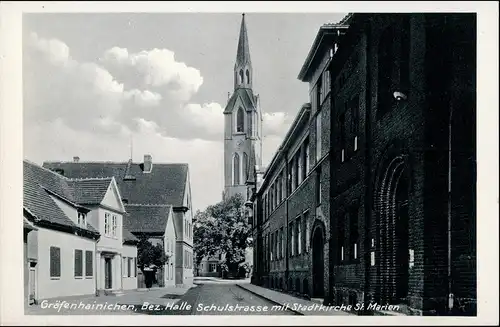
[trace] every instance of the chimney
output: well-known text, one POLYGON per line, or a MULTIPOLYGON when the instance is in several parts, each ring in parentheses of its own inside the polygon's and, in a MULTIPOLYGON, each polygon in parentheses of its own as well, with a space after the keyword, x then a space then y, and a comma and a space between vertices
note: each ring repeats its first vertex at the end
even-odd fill
POLYGON ((74 156, 73 158, 73 162, 76 163, 78 163, 80 159, 79 156, 74 156))
POLYGON ((152 168, 152 156, 148 154, 147 154, 145 155, 144 156, 144 165, 143 172, 147 173, 151 172, 152 168))

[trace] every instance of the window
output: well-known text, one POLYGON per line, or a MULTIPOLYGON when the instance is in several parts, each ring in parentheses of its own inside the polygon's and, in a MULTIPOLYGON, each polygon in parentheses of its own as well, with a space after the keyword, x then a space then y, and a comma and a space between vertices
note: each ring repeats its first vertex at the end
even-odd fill
POLYGON ((239 185, 240 183, 240 173, 239 175, 240 169, 240 158, 238 154, 239 153, 235 153, 233 157, 233 185, 239 185))
POLYGON ((291 237, 290 236, 291 241, 290 246, 291 244, 291 256, 294 256, 295 254, 295 232, 294 227, 295 227, 293 222, 291 222, 289 226, 291 237))
POLYGON ((209 272, 216 272, 216 263, 210 263, 209 266, 209 272))
POLYGON ((79 278, 83 277, 83 251, 81 250, 75 250, 74 253, 74 276, 79 278))
POLYGON ((135 256, 133 259, 133 268, 134 276, 132 277, 137 277, 137 259, 135 256))
POLYGON ((297 254, 299 254, 299 256, 302 252, 302 223, 301 218, 300 216, 297 220, 296 224, 297 226, 297 242, 296 240, 297 248, 297 254))
POLYGON ((280 243, 281 247, 280 250, 281 254, 280 256, 281 258, 285 257, 285 246, 284 233, 284 229, 282 226, 280 229, 280 243))
POLYGON ((321 127, 321 113, 320 111, 316 117, 316 161, 318 161, 321 159, 322 155, 322 142, 321 144, 322 137, 321 132, 322 134, 321 127))
POLYGON ((318 207, 320 205, 322 201, 321 184, 321 167, 319 167, 316 172, 316 184, 315 182, 316 190, 316 203, 318 207))
POLYGON ((244 131, 244 111, 242 107, 239 107, 237 111, 236 122, 236 132, 239 133, 243 133, 244 131))
POLYGON ((128 269, 127 274, 128 272, 128 277, 135 277, 132 274, 133 258, 129 257, 128 260, 128 267, 127 267, 128 269))
POLYGON ((341 162, 344 162, 345 158, 346 144, 346 131, 345 120, 346 122, 345 116, 345 112, 341 114, 339 118, 340 132, 340 140, 341 146, 340 144, 341 152, 341 162))
POLYGON ((358 248, 358 240, 359 236, 358 225, 358 210, 356 209, 352 209, 349 216, 349 221, 350 227, 349 229, 350 233, 350 237, 351 249, 352 253, 351 258, 354 260, 358 259, 358 254, 357 256, 358 248))
POLYGON ((351 111, 351 134, 353 137, 353 145, 354 151, 357 151, 358 147, 358 139, 360 123, 359 104, 359 97, 357 94, 351 101, 350 109, 351 111))
POLYGON ((317 102, 317 110, 319 111, 321 110, 321 106, 324 94, 323 93, 323 86, 322 84, 323 74, 318 80, 316 88, 317 96, 316 100, 317 102))
POLYGON ((104 223, 105 235, 108 236, 109 236, 110 232, 110 213, 106 212, 105 215, 104 223))
POLYGON ((93 275, 93 251, 86 251, 85 260, 85 276, 88 277, 92 277, 93 275))
POLYGON ((379 118, 391 109, 393 96, 391 92, 394 70, 394 65, 393 61, 395 57, 394 48, 394 32, 392 24, 384 30, 379 38, 378 57, 378 91, 377 100, 378 106, 377 117, 379 118))
POLYGON ((250 84, 250 74, 248 68, 246 71, 247 84, 250 84))
POLYGON ((274 234, 275 233, 271 234, 271 261, 275 260, 274 259, 274 234))
POLYGON ((244 151, 243 155, 242 172, 242 178, 243 178, 242 182, 245 184, 248 178, 248 157, 246 153, 244 151))
POLYGON ((303 173, 304 169, 303 168, 303 147, 301 147, 296 156, 297 156, 298 161, 297 163, 298 171, 297 175, 298 183, 296 184, 300 185, 304 178, 303 173))
POLYGON ((241 85, 244 81, 244 75, 243 70, 241 70, 239 71, 240 79, 240 83, 241 85))
POLYGON ((117 236, 117 217, 118 216, 114 215, 112 217, 112 236, 115 237, 117 236))
POLYGON ((78 225, 85 228, 86 226, 86 214, 82 212, 78 212, 78 225))
POLYGON ((306 139, 305 144, 305 170, 306 176, 308 172, 309 174, 310 168, 310 150, 309 139, 306 139))
POLYGON ((338 233, 337 237, 338 243, 338 249, 340 250, 339 254, 339 258, 340 262, 344 261, 344 255, 345 235, 345 225, 347 214, 343 214, 345 215, 340 215, 338 221, 338 233))
POLYGON ((307 253, 309 250, 309 243, 310 241, 309 236, 310 238, 308 227, 309 211, 306 211, 304 214, 304 231, 305 235, 304 240, 305 238, 305 244, 304 249, 307 253))
POLYGON ((400 77, 400 85, 402 89, 408 91, 410 83, 410 60, 411 34, 410 17, 404 16, 402 24, 402 28, 400 29, 401 35, 401 44, 400 77))
POLYGON ((50 277, 54 278, 56 277, 60 277, 61 275, 61 265, 60 248, 58 247, 50 247, 50 277))
POLYGON ((127 257, 123 257, 122 260, 122 273, 123 277, 127 277, 127 257))

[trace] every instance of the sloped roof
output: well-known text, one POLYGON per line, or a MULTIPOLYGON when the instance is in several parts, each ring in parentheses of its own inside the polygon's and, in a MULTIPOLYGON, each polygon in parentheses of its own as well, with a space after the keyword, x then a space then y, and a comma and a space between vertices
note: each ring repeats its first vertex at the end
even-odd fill
POLYGON ((71 178, 106 178, 115 177, 121 196, 130 203, 139 204, 147 204, 170 205, 177 207, 182 207, 186 187, 188 168, 188 164, 175 164, 153 163, 152 171, 148 173, 143 173, 143 163, 113 162, 46 162, 42 165, 50 170, 61 169, 64 176, 71 178), (126 180, 123 178, 128 175, 126 180))
POLYGON ((161 234, 165 233, 171 206, 165 205, 153 205, 134 204, 130 205, 124 205, 128 214, 124 218, 124 227, 132 233, 157 233, 161 234))
MULTIPOLYGON (((123 243, 130 243, 137 242, 140 240, 132 234, 128 229, 124 227, 123 230, 123 243)), ((124 222, 126 219, 127 218, 124 218, 124 222)))
POLYGON ((256 109, 257 97, 253 93, 252 89, 246 88, 237 88, 231 96, 225 108, 224 113, 231 113, 235 105, 237 98, 240 97, 246 110, 251 111, 256 109))
POLYGON ((250 63, 251 65, 249 46, 246 23, 245 22, 245 14, 242 14, 242 18, 239 38, 237 50, 237 54, 235 66, 242 66, 248 63, 250 63))
POLYGON ((99 204, 102 202, 111 182, 112 178, 101 178, 97 179, 93 177, 92 179, 88 179, 70 180, 69 183, 71 186, 73 192, 72 195, 74 202, 81 204, 99 204))
MULTIPOLYGON (((51 223, 69 227, 78 227, 58 206, 50 195, 52 193, 57 196, 76 207, 80 206, 74 200, 73 196, 74 192, 74 182, 51 171, 43 168, 33 163, 23 160, 23 207, 32 215, 37 219, 51 223)), ((96 229, 91 224, 87 224, 87 229, 92 232, 98 233, 96 229)))

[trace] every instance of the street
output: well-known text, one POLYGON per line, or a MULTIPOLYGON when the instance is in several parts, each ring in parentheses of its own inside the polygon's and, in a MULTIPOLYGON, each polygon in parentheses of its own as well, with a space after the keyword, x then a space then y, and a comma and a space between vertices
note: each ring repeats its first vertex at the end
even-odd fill
POLYGON ((286 310, 272 302, 251 293, 243 289, 232 283, 224 283, 204 283, 192 288, 176 302, 177 308, 151 308, 151 310, 136 310, 140 313, 158 315, 295 315, 293 311, 286 310))

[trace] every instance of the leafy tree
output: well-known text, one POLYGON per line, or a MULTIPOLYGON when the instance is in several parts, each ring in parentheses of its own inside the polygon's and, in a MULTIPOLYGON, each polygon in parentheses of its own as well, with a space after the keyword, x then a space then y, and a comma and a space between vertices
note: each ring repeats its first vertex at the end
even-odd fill
POLYGON ((247 220, 245 216, 244 203, 244 199, 239 193, 231 197, 226 199, 214 205, 209 206, 205 211, 197 211, 194 218, 194 245, 196 256, 196 262, 198 265, 205 256, 216 256, 223 254, 220 264, 222 271, 229 272, 237 276, 239 265, 245 261, 245 250, 250 244, 250 228, 247 220))
POLYGON ((139 242, 137 246, 138 258, 138 265, 142 270, 146 267, 153 265, 158 267, 162 267, 169 259, 164 250, 162 244, 153 245, 149 240, 147 236, 139 236, 139 242))

